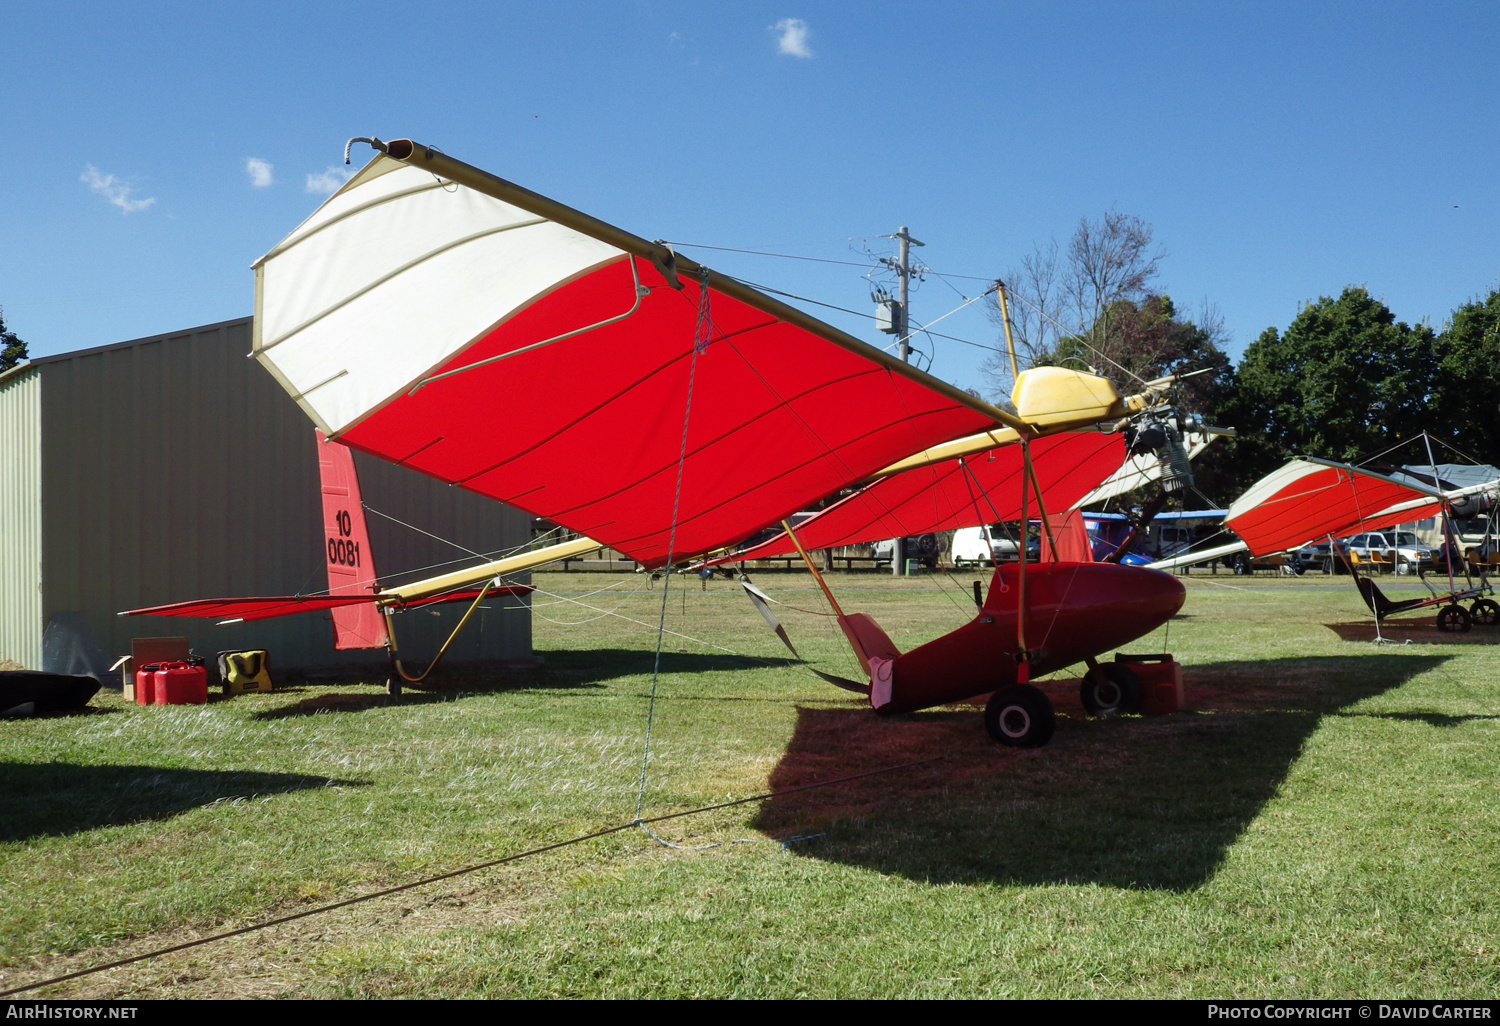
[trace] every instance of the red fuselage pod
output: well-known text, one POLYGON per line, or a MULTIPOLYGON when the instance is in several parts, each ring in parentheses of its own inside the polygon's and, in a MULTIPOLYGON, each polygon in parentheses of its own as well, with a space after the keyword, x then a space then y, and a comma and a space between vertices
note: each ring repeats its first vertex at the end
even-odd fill
MULTIPOLYGON (((1161 626, 1180 609, 1185 599, 1185 586, 1172 574, 1144 568, 1095 563, 1055 562, 1027 566, 1025 638, 1032 655, 1029 675, 1032 679, 1130 643, 1161 626)), ((987 693, 1017 682, 1019 567, 1011 563, 996 570, 982 611, 968 625, 895 658, 889 703, 878 708, 881 713, 904 712, 945 704, 987 693)))

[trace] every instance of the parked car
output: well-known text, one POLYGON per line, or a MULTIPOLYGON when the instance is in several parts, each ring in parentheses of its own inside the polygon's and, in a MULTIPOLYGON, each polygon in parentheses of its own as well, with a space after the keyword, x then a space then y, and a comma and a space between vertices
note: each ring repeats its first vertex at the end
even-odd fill
MULTIPOLYGON (((937 537, 934 533, 905 537, 905 558, 919 560, 924 567, 932 569, 938 565, 938 548, 937 537)), ((876 566, 889 565, 894 558, 895 550, 895 539, 888 539, 872 543, 872 553, 876 566)))
MULTIPOLYGON (((1019 560, 1018 547, 1014 539, 1009 537, 1000 529, 993 527, 972 527, 955 530, 950 551, 950 561, 956 567, 989 565, 993 562, 1014 562, 1019 560)), ((1028 560, 1039 559, 1040 544, 1037 539, 1028 539, 1026 551, 1028 560)))
POLYGON ((1397 574, 1429 571, 1434 567, 1435 553, 1430 547, 1420 543, 1414 534, 1408 531, 1390 531, 1386 532, 1369 532, 1356 535, 1344 540, 1350 552, 1358 555, 1361 560, 1383 561, 1390 564, 1397 574))
POLYGON ((1299 559, 1300 550, 1293 551, 1273 553, 1265 556, 1256 557, 1247 552, 1241 552, 1228 557, 1230 567, 1235 575, 1250 575, 1259 570, 1277 570, 1286 575, 1301 575, 1307 567, 1299 559))
POLYGON ((1308 544, 1296 550, 1291 557, 1297 567, 1299 573, 1311 571, 1331 574, 1337 572, 1341 563, 1335 555, 1329 543, 1325 542, 1308 544))

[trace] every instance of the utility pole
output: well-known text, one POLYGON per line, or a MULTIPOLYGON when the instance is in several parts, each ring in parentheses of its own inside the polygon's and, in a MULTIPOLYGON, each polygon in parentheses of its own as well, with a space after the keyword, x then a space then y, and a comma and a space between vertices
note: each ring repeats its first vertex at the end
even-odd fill
MULTIPOLYGON (((910 350, 909 284, 911 275, 910 245, 925 246, 922 242, 911 237, 907 226, 902 226, 894 237, 898 243, 898 258, 893 264, 887 257, 883 262, 893 267, 898 276, 898 295, 892 319, 894 331, 898 339, 898 356, 904 362, 910 363, 910 350)), ((894 540, 892 561, 893 576, 903 576, 906 570, 906 548, 904 536, 894 540)))

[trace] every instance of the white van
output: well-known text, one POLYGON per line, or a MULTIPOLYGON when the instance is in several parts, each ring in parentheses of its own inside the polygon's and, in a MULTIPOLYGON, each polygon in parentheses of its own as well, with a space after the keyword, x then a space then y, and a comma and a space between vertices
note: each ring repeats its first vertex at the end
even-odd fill
MULTIPOLYGON (((1016 543, 1001 531, 987 527, 958 528, 954 533, 950 551, 950 561, 954 567, 975 566, 987 566, 994 562, 1004 562, 1015 561, 1019 558, 1016 543)), ((1039 549, 1035 542, 1028 544, 1028 557, 1032 557, 1039 549)))

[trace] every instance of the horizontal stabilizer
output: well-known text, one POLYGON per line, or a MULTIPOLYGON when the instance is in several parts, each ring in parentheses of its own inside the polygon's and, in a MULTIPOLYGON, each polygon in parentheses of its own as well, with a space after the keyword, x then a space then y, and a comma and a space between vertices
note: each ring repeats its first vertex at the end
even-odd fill
MULTIPOLYGON (((372 595, 349 596, 286 596, 223 598, 195 600, 124 611, 117 615, 142 615, 189 618, 214 618, 223 621, 254 621, 304 613, 339 609, 362 604, 375 607, 383 597, 372 595)), ((470 588, 391 604, 398 608, 409 609, 446 602, 472 601, 479 595, 479 589, 470 588)), ((490 589, 491 596, 530 594, 534 589, 528 585, 515 585, 490 589)))
POLYGON ((120 615, 143 615, 194 618, 214 618, 252 621, 308 612, 328 610, 360 604, 375 604, 374 595, 361 596, 287 596, 224 598, 195 600, 124 611, 120 615))

